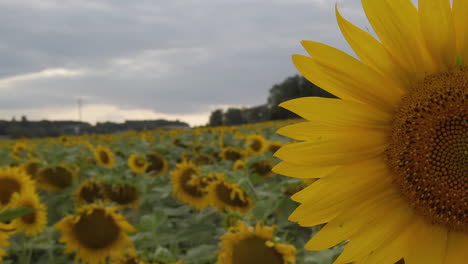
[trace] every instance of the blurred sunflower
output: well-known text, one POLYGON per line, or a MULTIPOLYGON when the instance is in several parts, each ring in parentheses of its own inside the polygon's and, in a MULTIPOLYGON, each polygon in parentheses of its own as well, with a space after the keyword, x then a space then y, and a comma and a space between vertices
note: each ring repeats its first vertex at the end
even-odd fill
POLYGON ((245 214, 253 207, 254 203, 242 189, 236 184, 230 183, 224 179, 223 174, 211 174, 215 176, 215 180, 209 183, 205 190, 208 192, 208 197, 211 205, 215 207, 220 211, 228 210, 237 211, 245 214))
POLYGON ((246 140, 247 148, 252 154, 260 154, 264 152, 265 152, 267 145, 267 141, 263 136, 259 135, 249 135, 246 140))
POLYGON ((35 192, 31 192, 20 195, 16 192, 13 196, 9 207, 12 208, 22 207, 29 208, 34 210, 34 212, 15 219, 12 221, 12 225, 15 226, 17 231, 22 232, 27 236, 33 237, 44 231, 47 224, 47 209, 44 204, 40 203, 39 198, 35 192))
POLYGON ((56 191, 61 191, 71 186, 76 176, 72 171, 65 166, 59 165, 57 166, 51 166, 42 168, 37 172, 37 176, 36 180, 39 187, 46 190, 55 192, 56 191))
POLYGON ((35 185, 33 180, 22 170, 18 168, 9 168, 4 169, 0 167, 0 208, 7 207, 10 203, 15 192, 21 195, 32 192, 35 192, 35 185))
POLYGON ((98 165, 108 168, 113 168, 115 165, 115 160, 113 152, 108 148, 103 146, 97 146, 94 150, 93 154, 94 152, 95 161, 96 161, 98 165))
POLYGON ((275 226, 262 226, 259 222, 255 227, 249 227, 243 222, 239 221, 237 225, 232 228, 221 237, 220 248, 216 264, 257 264, 261 263, 276 264, 294 264, 296 261, 296 250, 294 245, 277 243, 273 241, 274 230, 275 226))
POLYGON ((249 162, 249 171, 252 173, 258 174, 260 176, 265 177, 270 176, 272 175, 272 171, 273 165, 271 161, 266 159, 260 159, 252 162, 249 162))
POLYGON ((11 245, 10 244, 8 240, 9 236, 10 236, 8 232, 3 231, 3 229, 7 229, 10 227, 2 223, 0 223, 0 263, 2 262, 3 256, 4 258, 7 254, 7 252, 3 249, 1 248, 4 247, 11 245))
POLYGON ((147 161, 141 156, 138 154, 131 154, 129 158, 127 163, 132 172, 137 173, 135 174, 140 174, 146 171, 149 165, 147 161))
POLYGON ((160 176, 166 174, 166 173, 168 169, 168 163, 159 153, 153 152, 154 153, 147 154, 146 157, 148 164, 146 171, 151 176, 160 176))
POLYGON ((224 148, 219 155, 222 160, 236 161, 242 158, 243 157, 243 153, 240 151, 236 149, 231 147, 226 147, 228 148, 224 148))
POLYGON ((241 170, 246 168, 246 165, 244 161, 242 160, 236 160, 233 165, 233 169, 234 171, 241 170))
POLYGON ((274 153, 281 148, 284 144, 281 142, 269 142, 267 147, 267 151, 272 152, 270 153, 274 153))
POLYGON ((343 34, 360 60, 328 46, 306 40, 302 44, 312 57, 293 55, 293 61, 299 71, 310 81, 342 99, 330 99, 311 97, 292 100, 281 105, 309 121, 281 128, 278 133, 302 141, 282 147, 275 155, 284 161, 274 169, 277 173, 295 177, 320 179, 292 197, 301 204, 289 218, 304 226, 329 223, 305 245, 307 250, 323 250, 344 241, 349 241, 335 263, 394 263, 403 258, 406 264, 462 264, 468 259, 468 168, 467 164, 468 110, 466 99, 468 94, 468 0, 454 0, 452 8, 449 0, 419 0, 417 9, 410 0, 362 0, 364 10, 380 41, 347 21, 336 11, 337 20, 343 34))
POLYGON ((204 177, 201 177, 199 169, 192 162, 188 162, 184 160, 182 163, 176 165, 177 169, 173 170, 170 174, 171 174, 171 183, 173 187, 173 193, 176 199, 185 203, 190 206, 199 210, 205 208, 209 205, 209 202, 206 191, 203 188, 205 184, 202 185, 202 181, 204 177))
POLYGON ((34 160, 31 160, 27 162, 21 165, 20 164, 20 168, 24 170, 32 179, 36 179, 36 175, 41 166, 41 165, 38 161, 34 160))
POLYGON ((99 201, 103 201, 106 200, 106 194, 105 190, 104 183, 100 181, 91 179, 92 180, 84 180, 77 189, 74 194, 75 203, 77 207, 87 204, 95 203, 99 201))
POLYGON ((140 193, 135 186, 128 184, 106 184, 105 189, 106 197, 113 202, 117 203, 120 206, 127 206, 135 208, 139 206, 140 193))
POLYGON ((97 204, 82 207, 77 211, 77 215, 68 215, 53 226, 63 234, 59 241, 66 244, 65 253, 70 253, 76 250, 76 259, 80 260, 86 263, 93 264, 101 264, 106 263, 106 259, 114 252, 125 249, 133 245, 126 233, 136 231, 126 220, 123 216, 115 212, 116 208, 107 208, 97 204))
POLYGON ((197 165, 199 166, 206 165, 214 164, 217 161, 212 156, 201 153, 199 153, 193 158, 193 162, 197 165))

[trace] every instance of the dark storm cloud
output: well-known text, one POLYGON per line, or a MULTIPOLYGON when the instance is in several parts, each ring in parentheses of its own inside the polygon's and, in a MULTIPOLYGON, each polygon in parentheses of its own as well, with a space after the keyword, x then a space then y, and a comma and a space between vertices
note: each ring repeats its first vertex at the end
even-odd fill
MULTIPOLYGON (((0 2, 0 84, 2 108, 65 107, 75 102, 80 96, 89 104, 108 104, 126 108, 152 109, 162 113, 178 114, 208 111, 219 105, 253 105, 265 103, 270 86, 297 72, 289 59, 292 53, 304 53, 300 45, 301 39, 312 39, 349 51, 340 35, 334 19, 333 3, 324 0, 230 1, 213 0, 197 1, 128 1, 122 0, 88 1, 28 0, 5 0, 0 2), (40 72, 48 69, 59 69, 78 73, 53 76, 21 79, 23 75, 40 72), (2 85, 2 80, 16 76, 20 79, 2 85)), ((365 26, 362 14, 357 12, 358 1, 340 1, 344 13, 360 26, 365 26)))

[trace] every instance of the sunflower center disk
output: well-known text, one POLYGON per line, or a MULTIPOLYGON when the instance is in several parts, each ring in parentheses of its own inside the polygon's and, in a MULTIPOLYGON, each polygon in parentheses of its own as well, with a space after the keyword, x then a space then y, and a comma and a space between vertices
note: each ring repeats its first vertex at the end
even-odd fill
POLYGON ((116 241, 118 240, 120 230, 114 220, 110 215, 106 215, 105 210, 95 210, 90 214, 82 215, 80 219, 76 224, 74 229, 76 238, 85 246, 90 249, 95 250, 103 249, 108 247, 116 241))
POLYGON ((416 84, 403 100, 394 120, 389 146, 387 150, 387 160, 394 175, 396 183, 417 213, 423 216, 431 222, 445 226, 450 230, 468 232, 468 108, 466 104, 468 93, 468 69, 464 68, 428 76, 420 83, 416 84))
POLYGON ((284 263, 281 253, 276 252, 274 248, 268 247, 265 244, 266 240, 258 237, 253 237, 237 242, 233 248, 232 261, 233 264, 255 264, 259 263, 280 264, 284 263))

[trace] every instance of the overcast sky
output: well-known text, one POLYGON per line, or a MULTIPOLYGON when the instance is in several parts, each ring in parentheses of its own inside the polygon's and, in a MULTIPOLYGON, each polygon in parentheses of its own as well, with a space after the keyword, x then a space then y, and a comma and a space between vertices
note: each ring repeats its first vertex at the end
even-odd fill
POLYGON ((251 106, 265 103, 270 87, 297 73, 291 61, 291 55, 296 53, 305 54, 299 42, 304 39, 319 41, 350 52, 336 24, 333 5, 337 2, 344 16, 364 29, 369 26, 362 11, 359 0, 295 0, 0 0, 0 120, 25 115, 31 120, 47 119, 58 120, 78 120, 77 99, 83 98, 83 120, 88 122, 107 121, 122 122, 129 119, 177 118, 193 125, 206 124, 211 110, 231 106, 251 106))

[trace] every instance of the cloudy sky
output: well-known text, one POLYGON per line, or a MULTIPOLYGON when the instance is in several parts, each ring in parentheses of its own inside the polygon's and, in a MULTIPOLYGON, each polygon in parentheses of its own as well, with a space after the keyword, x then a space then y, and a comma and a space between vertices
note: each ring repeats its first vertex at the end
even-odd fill
POLYGON ((344 16, 362 28, 369 28, 358 0, 109 0, 0 0, 0 119, 9 119, 26 115, 29 119, 78 120, 77 100, 81 97, 83 101, 83 120, 88 122, 107 121, 120 122, 131 119, 153 119, 158 118, 179 119, 194 125, 206 124, 210 111, 229 106, 251 106, 265 103, 269 88, 287 77, 297 73, 291 61, 291 53, 305 54, 299 42, 304 39, 319 41, 350 52, 336 25, 333 6, 337 2, 344 16))

